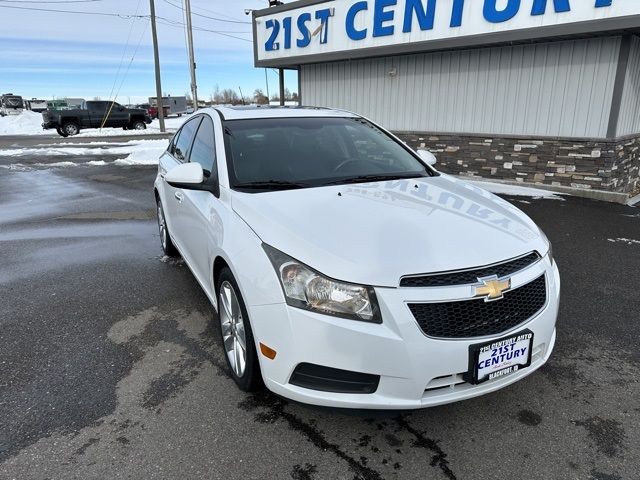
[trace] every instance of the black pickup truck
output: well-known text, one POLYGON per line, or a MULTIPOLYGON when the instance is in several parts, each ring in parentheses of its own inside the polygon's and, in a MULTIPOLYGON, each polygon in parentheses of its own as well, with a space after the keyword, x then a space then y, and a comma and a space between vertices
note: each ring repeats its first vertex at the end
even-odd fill
POLYGON ((111 101, 88 101, 83 104, 83 108, 63 110, 45 110, 43 114, 43 129, 56 129, 57 133, 64 137, 76 135, 82 129, 91 128, 114 127, 139 130, 146 129, 146 125, 152 121, 146 110, 142 109, 130 109, 111 101))

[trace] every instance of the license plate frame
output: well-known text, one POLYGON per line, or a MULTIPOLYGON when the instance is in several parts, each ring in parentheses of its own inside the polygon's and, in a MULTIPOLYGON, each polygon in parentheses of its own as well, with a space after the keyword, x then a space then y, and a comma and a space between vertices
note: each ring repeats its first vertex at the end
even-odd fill
MULTIPOLYGON (((527 329, 496 339, 481 343, 469 345, 469 367, 467 372, 463 376, 464 380, 469 383, 475 385, 497 378, 503 378, 530 366, 531 364, 534 334, 531 330, 527 329), (483 374, 481 378, 479 376, 479 363, 481 354, 492 353, 493 349, 498 350, 500 346, 514 345, 528 340, 528 344, 527 351, 522 354, 526 361, 519 361, 506 364, 502 362, 504 366, 483 374)), ((494 355, 490 355, 489 359, 493 358, 494 355)), ((483 358, 483 363, 488 360, 483 358)), ((509 352, 507 352, 504 358, 506 358, 509 352)), ((502 355, 501 351, 498 355, 502 355)))

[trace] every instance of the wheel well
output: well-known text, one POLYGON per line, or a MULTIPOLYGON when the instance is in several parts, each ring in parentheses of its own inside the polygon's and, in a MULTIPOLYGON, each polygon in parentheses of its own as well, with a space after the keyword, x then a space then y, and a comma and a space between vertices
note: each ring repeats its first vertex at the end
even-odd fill
POLYGON ((79 122, 77 118, 73 117, 63 117, 61 120, 61 124, 64 125, 68 123, 74 123, 79 126, 79 122))
POLYGON ((229 268, 228 264, 227 263, 222 257, 218 256, 215 260, 214 262, 213 271, 213 277, 214 289, 216 288, 217 280, 218 277, 222 269, 226 267, 229 268))

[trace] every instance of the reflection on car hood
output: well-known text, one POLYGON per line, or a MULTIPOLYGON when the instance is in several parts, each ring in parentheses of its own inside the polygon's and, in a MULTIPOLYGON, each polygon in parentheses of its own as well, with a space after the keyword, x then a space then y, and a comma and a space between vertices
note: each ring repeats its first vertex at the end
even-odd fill
POLYGON ((330 277, 350 282, 380 286, 398 286, 400 278, 405 275, 461 269, 494 263, 536 250, 542 254, 546 253, 547 246, 535 224, 522 212, 507 202, 484 190, 443 174, 437 177, 324 187, 253 194, 233 192, 233 209, 256 233, 263 241, 330 277))

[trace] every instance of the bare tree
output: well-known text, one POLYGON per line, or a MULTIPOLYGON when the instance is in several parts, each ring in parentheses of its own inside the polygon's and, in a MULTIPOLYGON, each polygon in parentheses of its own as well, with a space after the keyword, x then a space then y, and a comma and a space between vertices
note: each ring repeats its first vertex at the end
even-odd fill
POLYGON ((253 100, 256 104, 261 105, 267 104, 270 102, 269 101, 268 97, 264 94, 263 90, 258 88, 254 91, 253 100))

